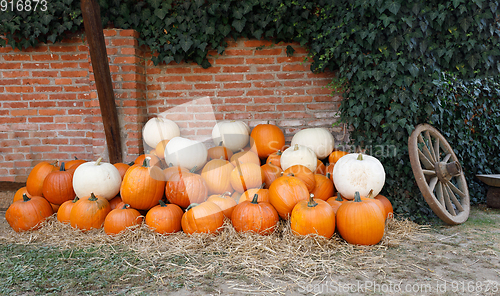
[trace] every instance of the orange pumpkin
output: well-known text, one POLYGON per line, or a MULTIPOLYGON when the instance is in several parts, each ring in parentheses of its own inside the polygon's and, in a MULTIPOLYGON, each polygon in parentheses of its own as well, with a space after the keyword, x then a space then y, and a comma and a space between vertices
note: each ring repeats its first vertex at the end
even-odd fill
POLYGON ((26 186, 17 190, 14 196, 12 203, 23 199, 23 195, 25 194, 29 197, 31 198, 31 196, 28 192, 26 186))
POLYGON ((134 164, 142 165, 147 156, 150 160, 149 165, 152 167, 159 163, 160 163, 160 159, 155 155, 150 153, 148 154, 142 154, 137 157, 134 161, 134 164))
POLYGON ((57 212, 57 220, 62 223, 66 223, 69 224, 70 222, 70 214, 72 209, 75 204, 79 199, 77 196, 72 200, 69 200, 60 205, 60 206, 57 212))
POLYGON ((238 161, 240 165, 244 163, 254 163, 260 166, 261 165, 259 157, 257 154, 251 151, 246 151, 242 150, 242 151, 235 153, 230 159, 231 163, 233 166, 237 166, 238 161))
POLYGON ((280 128, 275 125, 271 124, 259 124, 253 128, 250 137, 253 138, 257 151, 258 157, 263 158, 267 158, 271 154, 278 151, 280 149, 285 145, 285 137, 283 132, 280 128))
POLYGON ((181 223, 182 229, 185 233, 189 234, 198 233, 215 233, 223 226, 224 220, 224 215, 221 210, 219 206, 212 202, 205 201, 199 204, 194 203, 189 206, 186 210, 181 219, 181 223))
POLYGON ((171 175, 185 173, 189 172, 189 170, 183 167, 179 166, 175 166, 170 163, 167 168, 163 170, 163 171, 165 178, 166 181, 171 180, 169 179, 173 176, 171 175))
POLYGON ((323 200, 319 199, 314 199, 314 195, 310 194, 309 200, 304 200, 299 202, 295 205, 291 214, 290 222, 292 232, 297 235, 303 235, 316 234, 329 239, 335 231, 335 214, 331 206, 323 200))
POLYGON ((158 158, 163 159, 164 159, 164 154, 166 146, 169 141, 169 139, 163 139, 165 140, 161 140, 156 146, 155 149, 155 153, 158 158))
POLYGON ((281 164, 280 159, 281 161, 282 150, 279 150, 269 155, 266 160, 266 164, 272 164, 281 168, 281 164))
POLYGON ((252 201, 256 193, 258 197, 258 202, 269 202, 269 190, 264 188, 263 189, 264 184, 259 188, 253 188, 249 189, 242 194, 238 202, 239 203, 241 203, 245 201, 252 201))
POLYGON ((294 176, 302 180, 305 184, 310 193, 311 192, 315 189, 316 181, 314 175, 315 175, 310 169, 305 166, 301 165, 293 165, 286 169, 283 173, 283 175, 289 175, 294 176))
POLYGON ((263 175, 265 187, 267 190, 272 183, 273 182, 283 174, 283 170, 278 166, 276 166, 270 163, 267 163, 261 166, 261 170, 263 175))
POLYGON ((155 179, 150 174, 149 167, 150 169, 149 160, 146 158, 142 165, 135 164, 128 169, 123 179, 120 189, 120 195, 124 203, 129 205, 135 209, 142 210, 147 210, 158 204, 158 201, 163 197, 165 185, 165 181, 155 179))
POLYGON ((332 181, 333 183, 333 176, 332 178, 333 172, 333 171, 335 164, 331 163, 327 165, 325 171, 325 175, 329 177, 332 181))
POLYGON ((326 202, 331 206, 334 211, 335 215, 336 214, 338 209, 342 204, 345 200, 341 198, 340 193, 339 194, 338 192, 336 197, 330 197, 326 202))
POLYGON ((79 159, 76 157, 74 157, 74 160, 71 160, 65 163, 64 162, 65 166, 64 165, 65 170, 75 169, 80 165, 88 161, 83 160, 81 159, 79 159))
POLYGON ((233 211, 231 218, 233 226, 237 232, 254 232, 263 235, 269 234, 273 232, 278 224, 279 220, 279 216, 275 208, 269 202, 258 202, 258 194, 255 194, 250 202, 247 200, 237 205, 233 211))
POLYGON ((214 159, 207 162, 201 171, 201 175, 206 183, 209 194, 222 194, 226 192, 232 192, 233 190, 231 185, 230 176, 232 171, 234 167, 229 161, 222 159, 214 159))
POLYGON ((121 198, 118 194, 117 196, 110 200, 109 201, 111 209, 112 210, 116 208, 118 207, 116 206, 122 202, 122 199, 121 198))
POLYGON ((383 205, 385 209, 385 217, 386 219, 390 219, 393 218, 393 207, 390 201, 387 197, 380 195, 380 194, 373 198, 380 201, 383 205))
POLYGON ((328 162, 331 164, 335 164, 339 159, 345 155, 349 154, 350 153, 345 151, 339 150, 334 150, 328 157, 328 162))
POLYGON ((311 192, 315 197, 316 199, 320 199, 326 201, 326 200, 334 195, 334 185, 332 181, 326 176, 319 174, 314 174, 315 182, 315 186, 313 190, 311 192))
POLYGON ((54 171, 49 173, 44 180, 42 188, 43 196, 51 203, 56 205, 60 205, 65 202, 74 199, 76 195, 73 189, 73 170, 67 171, 65 169, 64 163, 62 163, 59 171, 54 171))
POLYGON ((289 218, 294 206, 301 200, 307 200, 309 197, 309 192, 304 182, 297 177, 289 176, 282 176, 274 181, 271 185, 269 189, 269 198, 270 202, 274 207, 277 211, 281 218, 287 220, 289 218))
POLYGON ((218 195, 212 195, 208 197, 207 201, 212 202, 219 206, 223 213, 226 218, 231 218, 231 215, 233 211, 237 204, 235 200, 231 197, 231 193, 229 192, 225 192, 225 193, 218 195))
POLYGON ((222 145, 223 142, 221 141, 218 146, 209 148, 207 151, 207 156, 209 160, 216 159, 221 159, 227 160, 229 161, 233 155, 233 152, 229 149, 222 145))
POLYGON ((359 192, 356 192, 354 200, 342 203, 337 212, 336 218, 338 231, 342 238, 351 244, 366 245, 373 245, 379 243, 383 237, 385 228, 385 222, 384 215, 380 209, 375 203, 365 200, 361 200, 359 192))
POLYGON ((326 167, 324 163, 320 160, 318 158, 317 163, 316 170, 313 172, 316 174, 320 174, 325 175, 326 173, 326 167))
POLYGON ((17 232, 38 229, 48 216, 49 217, 53 214, 53 210, 49 202, 41 196, 32 196, 31 198, 24 194, 23 199, 15 202, 10 205, 5 214, 5 218, 13 230, 17 232))
POLYGON ((166 182, 165 191, 165 195, 167 199, 170 203, 175 204, 183 208, 187 208, 190 204, 195 203, 201 203, 207 200, 208 194, 208 189, 205 181, 201 175, 190 172, 184 173, 177 173, 172 175, 170 179, 166 182))
POLYGON ((43 196, 43 182, 47 175, 53 171, 56 171, 60 168, 56 166, 57 162, 50 163, 43 161, 34 166, 34 167, 29 174, 26 182, 26 186, 29 193, 33 196, 43 196))
POLYGON ((145 223, 152 229, 156 232, 162 234, 171 234, 176 232, 181 231, 181 220, 183 213, 182 209, 178 205, 172 204, 165 204, 161 199, 158 205, 150 209, 147 213, 145 219, 145 223))
POLYGON ((125 163, 114 163, 116 164, 112 164, 118 169, 123 182, 123 178, 125 174, 130 167, 130 165, 125 163))
POLYGON ((245 163, 239 164, 237 161, 237 166, 232 170, 230 177, 230 181, 233 188, 236 192, 242 193, 250 188, 254 188, 259 186, 263 183, 264 179, 260 165, 253 163, 245 163))
POLYGON ((111 210, 109 203, 107 199, 99 196, 97 196, 92 193, 89 196, 82 198, 75 203, 72 208, 70 214, 70 223, 73 228, 79 229, 83 231, 87 231, 93 229, 98 229, 102 228, 105 218, 111 210))
POLYGON ((109 212, 105 219, 104 224, 104 232, 108 235, 115 235, 121 232, 126 230, 127 228, 141 224, 143 220, 143 216, 135 209, 132 208, 127 204, 121 208, 117 208, 109 212))

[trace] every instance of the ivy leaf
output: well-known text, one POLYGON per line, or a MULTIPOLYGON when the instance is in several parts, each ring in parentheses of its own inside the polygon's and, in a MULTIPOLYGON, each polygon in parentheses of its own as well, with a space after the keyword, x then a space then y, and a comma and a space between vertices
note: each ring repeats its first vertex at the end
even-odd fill
POLYGON ((185 52, 188 52, 191 47, 194 43, 189 37, 185 36, 183 39, 182 37, 180 41, 179 39, 179 44, 185 52))
POLYGON ((394 14, 396 15, 399 11, 401 7, 401 4, 397 2, 393 1, 395 2, 390 3, 388 6, 388 10, 394 14))
POLYGON ((174 60, 175 59, 171 56, 167 56, 163 57, 162 61, 166 64, 168 64, 174 60))
POLYGON ((168 10, 160 9, 156 9, 154 13, 156 16, 162 20, 164 19, 167 14, 168 10))
POLYGON ((44 14, 41 18, 41 20, 42 24, 46 25, 50 25, 49 24, 53 18, 54 17, 50 14, 44 14))
POLYGON ((207 28, 206 26, 205 33, 209 35, 213 35, 215 32, 215 27, 211 26, 208 26, 207 28))
POLYGON ((247 19, 242 19, 240 20, 234 20, 232 24, 232 25, 238 32, 242 32, 245 26, 246 20, 247 19))
POLYGON ((164 0, 149 0, 148 2, 150 3, 153 8, 159 8, 160 6, 163 1, 164 0))

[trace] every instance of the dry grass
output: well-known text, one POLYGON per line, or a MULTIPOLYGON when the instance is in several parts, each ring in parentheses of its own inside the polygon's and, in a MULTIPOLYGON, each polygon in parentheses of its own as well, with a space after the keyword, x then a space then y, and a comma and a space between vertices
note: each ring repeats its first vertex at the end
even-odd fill
POLYGON ((403 241, 411 240, 419 233, 423 233, 423 227, 410 221, 393 219, 388 222, 383 240, 375 246, 355 246, 347 243, 336 234, 329 240, 316 236, 299 237, 292 234, 288 223, 283 221, 273 235, 263 236, 251 233, 237 233, 228 221, 217 235, 196 234, 190 235, 179 233, 166 236, 157 234, 144 225, 135 228, 113 237, 107 236, 101 229, 84 232, 72 229, 69 225, 59 223, 54 216, 47 220, 41 229, 23 233, 7 232, 0 238, 2 242, 26 245, 31 244, 56 247, 62 249, 98 248, 104 245, 118 253, 125 250, 134 252, 143 264, 137 266, 124 262, 128 265, 141 271, 148 272, 159 282, 164 283, 172 279, 181 277, 193 281, 200 278, 221 277, 237 279, 248 278, 261 281, 260 292, 275 288, 260 280, 268 278, 284 283, 310 282, 324 279, 326 274, 334 274, 341 275, 350 273, 354 269, 363 272, 382 272, 389 267, 384 259, 385 251, 391 247, 396 247, 403 241))

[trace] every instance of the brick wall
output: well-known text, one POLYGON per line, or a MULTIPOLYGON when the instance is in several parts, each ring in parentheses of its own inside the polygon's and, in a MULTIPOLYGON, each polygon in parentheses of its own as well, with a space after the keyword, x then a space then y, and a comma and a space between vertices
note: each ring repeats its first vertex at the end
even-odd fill
MULTIPOLYGON (((335 120, 341 95, 331 96, 331 90, 324 88, 332 78, 331 74, 313 74, 309 69, 310 64, 304 61, 308 53, 296 44, 291 44, 296 51, 291 58, 286 55, 286 44, 275 45, 270 42, 251 40, 231 41, 224 55, 210 54, 211 68, 205 69, 195 64, 188 63, 153 66, 148 51, 138 46, 137 32, 130 30, 105 29, 105 35, 122 136, 122 149, 125 161, 131 161, 144 150, 141 132, 143 124, 150 118, 164 112, 181 127, 181 135, 205 140, 209 138, 215 120, 236 119, 246 121, 251 127, 268 121, 282 127, 289 141, 296 131, 306 127, 325 127, 341 138, 341 129, 330 127, 335 120)), ((25 181, 29 172, 34 165, 42 160, 69 160, 75 156, 84 159, 94 159, 99 156, 107 156, 105 139, 87 44, 79 38, 72 38, 56 44, 46 44, 20 52, 9 47, 0 49, 0 181, 25 181)))

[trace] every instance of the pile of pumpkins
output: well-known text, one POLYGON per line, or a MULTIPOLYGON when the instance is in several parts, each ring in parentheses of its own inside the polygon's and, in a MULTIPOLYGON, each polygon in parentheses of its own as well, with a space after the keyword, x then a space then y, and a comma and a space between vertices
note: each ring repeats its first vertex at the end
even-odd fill
POLYGON ((285 136, 280 128, 272 124, 259 124, 252 129, 243 121, 219 121, 212 130, 213 147, 207 148, 204 143, 181 136, 177 124, 168 118, 154 117, 145 124, 143 134, 145 145, 153 148, 146 154, 141 155, 132 163, 105 163, 100 157, 97 161, 73 160, 59 164, 46 162, 38 163, 29 174, 25 187, 16 192, 13 202, 6 213, 6 219, 15 231, 37 229, 42 221, 56 212, 58 220, 82 231, 101 228, 109 235, 114 235, 132 226, 144 223, 158 233, 167 234, 183 231, 188 234, 197 233, 217 233, 226 219, 230 220, 237 232, 253 232, 264 235, 273 233, 280 219, 288 220, 295 235, 316 234, 330 239, 336 230, 350 244, 375 245, 383 238, 386 219, 392 217, 392 205, 387 198, 379 194, 385 182, 384 168, 378 159, 368 155, 335 150, 333 134, 323 128, 305 128, 294 135, 289 146, 285 144, 285 136))

